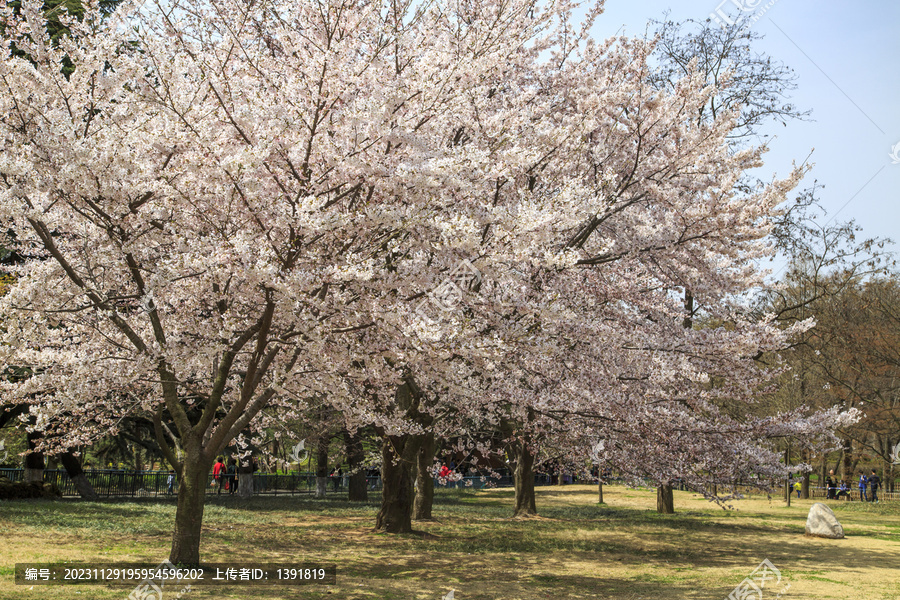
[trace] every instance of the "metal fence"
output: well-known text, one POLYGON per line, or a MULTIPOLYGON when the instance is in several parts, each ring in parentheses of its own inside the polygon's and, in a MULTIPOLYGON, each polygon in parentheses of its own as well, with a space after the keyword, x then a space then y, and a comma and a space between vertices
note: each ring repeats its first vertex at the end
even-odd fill
MULTIPOLYGON (((163 497, 175 495, 178 489, 177 479, 169 485, 169 471, 145 471, 139 472, 110 469, 99 470, 91 469, 83 472, 99 497, 163 497)), ((316 476, 314 472, 280 473, 254 472, 253 477, 254 495, 278 496, 283 495, 313 495, 316 489, 316 476)), ((448 489, 482 489, 492 487, 512 487, 514 483, 511 474, 503 474, 499 478, 479 475, 465 476, 461 480, 442 483, 436 478, 434 487, 448 489)), ((43 482, 55 484, 63 496, 79 496, 78 491, 65 470, 48 469, 43 471, 43 482)), ((718 493, 739 493, 746 496, 765 495, 766 492, 752 486, 739 485, 735 486, 719 486, 718 493)), ((332 493, 346 493, 349 485, 349 475, 328 477, 326 491, 332 493)), ((0 475, 12 481, 22 480, 24 471, 20 468, 0 468, 0 475)), ((372 475, 366 478, 368 491, 382 491, 381 477, 372 475)), ((880 501, 900 501, 900 492, 890 492, 880 489, 877 494, 880 501)), ((827 492, 826 488, 809 486, 810 497, 814 499, 826 499, 827 492)), ((226 489, 224 483, 220 492, 211 475, 208 482, 210 494, 231 494, 232 490, 226 489)), ((553 485, 553 477, 545 474, 535 474, 535 486, 553 485)), ((839 500, 859 501, 861 496, 858 488, 849 490, 849 497, 835 498, 839 500)), ((769 493, 773 497, 783 496, 782 488, 769 493)), ((654 482, 646 481, 646 487, 655 487, 654 482)), ((611 479, 606 483, 622 483, 618 480, 611 479)), ((232 481, 227 479, 230 489, 232 481)))
MULTIPOLYGON (((99 497, 163 497, 176 494, 178 489, 177 479, 169 483, 170 472, 166 471, 144 471, 138 472, 113 469, 91 469, 83 472, 99 497)), ((314 472, 280 473, 254 472, 253 477, 253 494, 272 496, 313 494, 316 489, 316 476, 314 472)), ((511 487, 513 483, 511 475, 506 474, 498 478, 477 475, 464 477, 458 481, 449 481, 443 484, 435 478, 435 488, 460 489, 481 489, 489 487, 511 487)), ((65 470, 45 469, 43 473, 43 481, 57 486, 63 496, 79 496, 74 483, 65 470)), ((349 475, 328 477, 327 492, 344 493, 349 489, 349 475)), ((231 485, 238 480, 224 479, 220 491, 211 474, 208 482, 210 494, 232 494, 231 485)), ((24 469, 0 468, 0 475, 12 481, 23 480, 24 469)), ((382 482, 380 476, 366 476, 367 488, 371 491, 382 491, 382 482)), ((536 474, 535 485, 551 485, 550 475, 536 474)))

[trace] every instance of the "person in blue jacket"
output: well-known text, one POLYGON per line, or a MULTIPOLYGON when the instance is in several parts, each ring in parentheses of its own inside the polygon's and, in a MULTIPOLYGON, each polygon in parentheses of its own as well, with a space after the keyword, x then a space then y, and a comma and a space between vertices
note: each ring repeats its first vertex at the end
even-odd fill
POLYGON ((864 502, 868 501, 867 497, 867 493, 868 479, 862 471, 859 471, 859 481, 858 485, 860 494, 860 499, 864 502))

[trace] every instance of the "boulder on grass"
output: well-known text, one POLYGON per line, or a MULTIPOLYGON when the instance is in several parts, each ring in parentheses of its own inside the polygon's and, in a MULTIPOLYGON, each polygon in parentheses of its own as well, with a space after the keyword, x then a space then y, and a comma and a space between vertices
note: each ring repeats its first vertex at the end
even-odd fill
POLYGON ((806 534, 819 537, 823 537, 833 539, 840 539, 845 537, 842 527, 829 507, 822 503, 814 503, 810 509, 806 524, 806 534))

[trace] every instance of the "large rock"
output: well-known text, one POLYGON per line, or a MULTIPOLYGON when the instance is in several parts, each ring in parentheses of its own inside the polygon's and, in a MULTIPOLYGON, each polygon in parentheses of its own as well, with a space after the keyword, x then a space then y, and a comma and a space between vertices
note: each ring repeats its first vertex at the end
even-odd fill
POLYGON ((836 539, 844 538, 843 528, 836 518, 833 512, 829 507, 822 503, 814 503, 810 509, 806 524, 806 534, 814 536, 836 539))

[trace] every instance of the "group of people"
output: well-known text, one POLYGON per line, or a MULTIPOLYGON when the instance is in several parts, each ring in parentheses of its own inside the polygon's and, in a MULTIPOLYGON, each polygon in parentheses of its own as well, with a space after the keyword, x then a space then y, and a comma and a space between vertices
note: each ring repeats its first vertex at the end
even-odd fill
MULTIPOLYGON (((867 476, 860 470, 859 475, 858 487, 861 501, 879 502, 877 494, 881 481, 873 468, 871 475, 867 476)), ((847 481, 843 479, 839 481, 834 477, 833 469, 825 480, 826 494, 826 499, 841 499, 843 496, 850 500, 850 487, 847 481)), ((799 482, 794 486, 800 496, 799 482)))
POLYGON ((227 467, 224 461, 224 457, 219 456, 213 468, 213 480, 211 485, 217 487, 217 495, 221 494, 223 487, 230 495, 235 493, 237 486, 237 461, 233 458, 229 459, 227 467))

